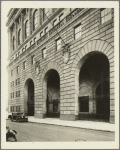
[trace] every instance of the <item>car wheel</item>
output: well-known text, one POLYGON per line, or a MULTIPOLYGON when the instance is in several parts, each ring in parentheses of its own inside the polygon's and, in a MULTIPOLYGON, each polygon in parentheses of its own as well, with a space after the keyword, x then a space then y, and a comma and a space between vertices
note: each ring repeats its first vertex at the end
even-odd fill
POLYGON ((10 120, 13 121, 13 119, 10 120))
POLYGON ((18 122, 21 122, 19 120, 18 118, 18 122))

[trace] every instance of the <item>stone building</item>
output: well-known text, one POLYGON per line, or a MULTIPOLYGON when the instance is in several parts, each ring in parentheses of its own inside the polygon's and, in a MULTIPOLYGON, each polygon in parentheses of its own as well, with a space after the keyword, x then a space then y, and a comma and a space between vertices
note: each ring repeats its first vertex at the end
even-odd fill
POLYGON ((8 100, 9 112, 23 112, 29 116, 33 116, 37 118, 47 118, 45 117, 59 118, 62 120, 93 120, 106 121, 111 123, 115 123, 115 112, 114 105, 115 107, 114 86, 114 9, 112 8, 62 8, 43 8, 38 9, 32 8, 15 8, 9 10, 7 23, 9 40, 8 61, 9 89, 8 100))

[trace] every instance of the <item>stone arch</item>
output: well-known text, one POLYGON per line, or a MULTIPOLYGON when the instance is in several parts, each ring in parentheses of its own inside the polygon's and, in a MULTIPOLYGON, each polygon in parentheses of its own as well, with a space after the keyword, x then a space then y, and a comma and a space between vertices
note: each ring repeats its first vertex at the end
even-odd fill
MULTIPOLYGON (((98 53, 102 53, 103 54, 108 58, 109 64, 109 68, 110 72, 109 70, 110 82, 110 88, 114 88, 114 50, 113 46, 109 43, 103 40, 99 39, 93 39, 95 40, 91 40, 86 43, 79 51, 77 55, 76 55, 72 65, 71 72, 71 76, 73 76, 75 80, 74 79, 75 85, 75 115, 78 115, 79 114, 78 101, 79 84, 78 79, 79 81, 79 75, 80 69, 85 61, 91 56, 94 54, 98 53), (93 52, 95 53, 92 53, 93 52)), ((111 92, 110 94, 110 102, 114 101, 114 94, 113 96, 111 92)), ((113 111, 111 114, 115 115, 114 114, 113 111)))
POLYGON ((35 80, 33 74, 29 72, 26 76, 24 80, 23 86, 24 84, 25 86, 25 82, 28 80, 26 79, 32 79, 35 84, 35 80))
MULTIPOLYGON (((49 70, 53 69, 57 71, 59 75, 60 79, 60 88, 61 86, 61 81, 63 77, 62 70, 62 69, 59 64, 54 61, 52 61, 48 63, 44 69, 42 73, 41 79, 42 83, 42 92, 43 106, 43 115, 47 114, 46 113, 46 106, 47 92, 47 79, 46 74, 49 70)), ((61 88, 60 89, 61 91, 61 88)))

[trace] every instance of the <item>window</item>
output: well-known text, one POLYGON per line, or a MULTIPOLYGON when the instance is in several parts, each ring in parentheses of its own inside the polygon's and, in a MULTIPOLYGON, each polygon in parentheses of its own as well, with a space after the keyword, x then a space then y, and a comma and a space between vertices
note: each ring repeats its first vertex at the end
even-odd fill
POLYGON ((20 78, 18 78, 18 84, 20 84, 20 78))
POLYGON ((16 86, 17 84, 17 78, 16 80, 16 86))
POLYGON ((34 44, 36 41, 36 36, 34 39, 34 44))
POLYGON ((19 73, 19 66, 17 66, 17 73, 19 73))
POLYGON ((43 57, 44 59, 47 55, 47 51, 45 47, 42 51, 43 53, 43 57))
POLYGON ((47 18, 48 16, 49 18, 49 8, 43 8, 43 20, 44 22, 47 18))
POLYGON ((87 96, 83 96, 85 97, 79 97, 79 105, 80 103, 79 108, 80 112, 89 112, 89 97, 87 96))
POLYGON ((10 95, 10 96, 12 100, 12 92, 10 95))
POLYGON ((13 52, 15 49, 15 37, 13 37, 13 52))
POLYGON ((101 11, 101 24, 105 23, 106 22, 112 18, 111 8, 107 8, 102 10, 101 11))
POLYGON ((20 54, 20 52, 18 52, 18 57, 20 54))
POLYGON ((13 70, 11 70, 11 76, 13 76, 13 70))
POLYGON ((13 99, 14 97, 14 91, 13 93, 13 99))
POLYGON ((56 18, 53 22, 53 26, 55 26, 57 22, 57 20, 56 18))
POLYGON ((29 35, 29 24, 28 19, 25 24, 25 37, 26 39, 29 35))
POLYGON ((27 44, 25 47, 25 50, 27 50, 27 44))
POLYGON ((38 24, 38 11, 36 10, 33 15, 33 30, 35 30, 37 28, 38 24))
POLYGON ((21 28, 18 32, 18 45, 22 44, 21 43, 21 28))
POLYGON ((24 52, 24 48, 23 47, 22 52, 24 52))
POLYGON ((56 39, 56 50, 59 50, 61 47, 61 38, 60 37, 57 41, 56 39))
POLYGON ((30 40, 30 47, 33 43, 32 40, 31 42, 30 40))
POLYGON ((48 27, 45 28, 45 33, 49 32, 48 31, 48 27))
POLYGON ((61 21, 63 19, 64 15, 62 13, 59 17, 59 21, 61 21))
POLYGON ((35 56, 34 55, 31 57, 31 61, 32 65, 35 64, 35 56))
POLYGON ((43 35, 43 30, 40 34, 40 37, 44 36, 43 35))
POLYGON ((20 106, 16 106, 16 111, 19 112, 20 112, 20 106))
POLYGON ((23 69, 26 69, 26 61, 24 61, 23 64, 23 69))
POLYGON ((81 37, 81 25, 77 25, 79 26, 75 27, 74 31, 75 33, 74 38, 77 39, 80 37, 81 37))

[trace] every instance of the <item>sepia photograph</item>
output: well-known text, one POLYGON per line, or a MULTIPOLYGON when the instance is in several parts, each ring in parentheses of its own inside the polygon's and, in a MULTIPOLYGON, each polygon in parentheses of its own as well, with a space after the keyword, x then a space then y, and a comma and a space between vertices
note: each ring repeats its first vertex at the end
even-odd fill
POLYGON ((1 143, 3 148, 11 149, 33 149, 37 148, 41 149, 50 148, 59 148, 64 149, 69 148, 79 148, 77 149, 92 148, 105 148, 114 149, 119 148, 119 62, 119 2, 117 1, 88 2, 78 1, 54 1, 33 1, 2 1, 2 8, 1 12, 2 18, 2 29, 1 34, 4 36, 1 39, 2 46, 1 55, 2 90, 1 105, 1 118, 3 121, 1 125, 1 130, 2 134, 1 143))

